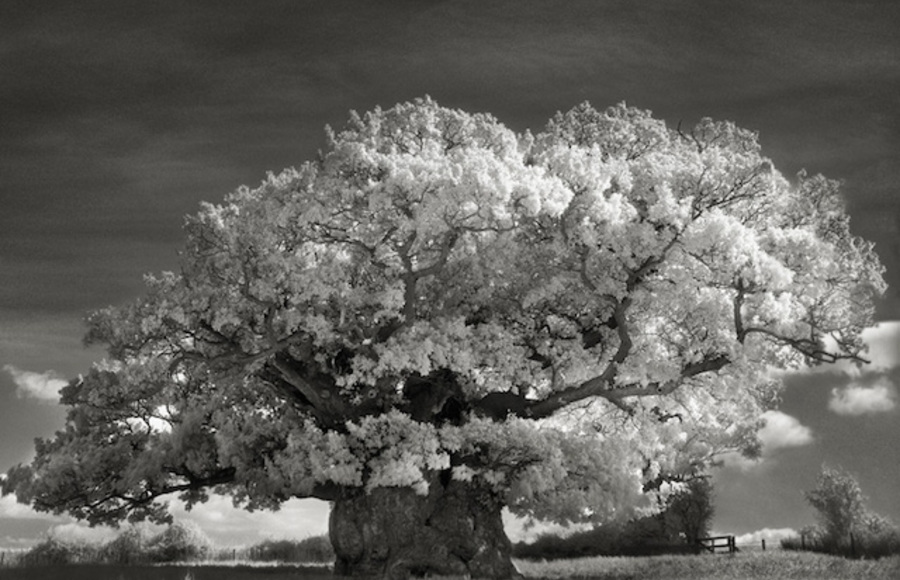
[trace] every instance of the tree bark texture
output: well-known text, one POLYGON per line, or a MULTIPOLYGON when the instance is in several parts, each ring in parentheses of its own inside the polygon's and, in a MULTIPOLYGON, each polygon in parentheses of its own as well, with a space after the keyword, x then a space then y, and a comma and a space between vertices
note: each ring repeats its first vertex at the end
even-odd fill
POLYGON ((334 575, 402 580, 411 576, 442 575, 468 576, 474 578, 508 579, 519 576, 511 561, 511 544, 504 531, 501 515, 502 503, 494 494, 463 482, 453 481, 443 483, 435 478, 430 487, 428 495, 418 495, 411 488, 382 488, 335 501, 332 507, 329 530, 336 557, 334 575))

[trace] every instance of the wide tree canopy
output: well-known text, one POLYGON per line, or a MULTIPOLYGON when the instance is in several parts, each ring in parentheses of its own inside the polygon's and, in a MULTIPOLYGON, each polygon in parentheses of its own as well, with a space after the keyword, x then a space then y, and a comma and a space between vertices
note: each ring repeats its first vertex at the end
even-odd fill
POLYGON ((209 490, 232 495, 239 506, 272 509, 291 497, 318 497, 338 502, 386 488, 410 489, 423 498, 452 482, 478 488, 519 514, 564 521, 617 517, 728 449, 753 450, 760 414, 777 400, 777 370, 842 359, 863 360, 860 331, 872 322, 873 301, 883 290, 882 269, 871 244, 851 235, 837 182, 802 173, 789 182, 762 153, 755 133, 706 118, 690 130, 672 129, 646 112, 623 104, 599 112, 586 103, 553 118, 541 134, 515 134, 491 116, 443 108, 429 98, 351 117, 343 131, 331 132, 320 159, 269 177, 257 188, 243 187, 188 219, 180 272, 148 277, 145 297, 92 315, 86 341, 108 345, 109 357, 62 391, 70 412, 64 430, 39 443, 33 464, 11 470, 4 487, 39 509, 70 513, 93 522, 166 517, 159 497, 176 492, 188 503, 202 501, 209 490))

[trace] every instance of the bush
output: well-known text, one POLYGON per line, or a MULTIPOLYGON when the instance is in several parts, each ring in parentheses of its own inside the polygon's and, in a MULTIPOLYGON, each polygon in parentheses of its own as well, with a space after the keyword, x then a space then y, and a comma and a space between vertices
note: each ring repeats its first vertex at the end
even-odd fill
POLYGON ((326 534, 319 536, 315 536, 303 539, 299 543, 300 554, 303 562, 332 562, 335 558, 335 554, 330 539, 326 534))
POLYGON ((565 537, 548 534, 539 536, 532 544, 518 543, 513 546, 513 556, 520 559, 547 560, 577 558, 595 556, 647 556, 651 555, 697 553, 698 549, 695 545, 685 543, 683 539, 672 537, 665 532, 663 520, 658 515, 638 519, 622 524, 611 523, 565 537))
POLYGON ((82 542, 70 542, 54 537, 50 537, 34 546, 23 555, 20 561, 26 565, 62 565, 87 563, 95 561, 97 557, 97 551, 95 547, 82 542))
POLYGON ((842 541, 833 537, 822 528, 810 527, 801 531, 801 535, 783 539, 781 545, 783 549, 798 551, 803 550, 852 558, 863 558, 872 559, 886 557, 900 554, 900 532, 888 522, 879 516, 874 516, 881 521, 869 528, 858 528, 847 534, 847 541, 842 541))
POLYGON ((211 553, 212 543, 197 525, 190 522, 175 522, 162 532, 150 540, 146 548, 147 555, 152 562, 177 562, 206 559, 211 553))
POLYGON ((326 535, 307 538, 303 540, 267 540, 250 547, 249 556, 251 560, 260 561, 298 562, 302 563, 315 562, 330 562, 334 560, 335 556, 330 540, 326 535))
POLYGON ((783 538, 780 543, 782 548, 786 550, 797 551, 802 551, 825 552, 825 546, 824 535, 821 529, 816 526, 808 526, 800 530, 800 535, 783 538))
POLYGON ((176 522, 154 537, 143 527, 130 527, 121 532, 116 538, 100 547, 85 542, 71 541, 52 536, 35 546, 21 557, 20 562, 26 565, 59 565, 101 563, 120 565, 188 561, 206 559, 212 554, 212 543, 208 538, 195 524, 188 522, 176 522))
POLYGON ((564 538, 551 535, 542 535, 532 544, 519 543, 513 546, 513 555, 518 558, 533 559, 557 559, 593 556, 645 556, 652 555, 698 553, 697 539, 706 535, 713 515, 713 488, 709 476, 696 475, 687 479, 682 489, 669 496, 663 510, 657 514, 625 522, 609 523, 591 530, 576 533, 564 538))
POLYGON ((131 527, 121 532, 117 537, 103 546, 99 551, 99 559, 103 562, 114 564, 131 564, 149 562, 147 548, 150 541, 150 536, 143 528, 131 527))
POLYGON ((806 499, 819 513, 820 526, 804 529, 801 538, 782 542, 782 546, 788 549, 803 549, 854 558, 878 558, 900 553, 900 531, 885 518, 868 510, 865 505, 866 499, 855 479, 849 474, 839 469, 824 467, 817 480, 817 488, 805 492, 806 499))

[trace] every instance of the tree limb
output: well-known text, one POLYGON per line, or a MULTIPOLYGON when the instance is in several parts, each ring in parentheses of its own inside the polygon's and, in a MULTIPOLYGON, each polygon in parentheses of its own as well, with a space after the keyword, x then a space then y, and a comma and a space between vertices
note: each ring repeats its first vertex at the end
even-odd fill
POLYGON ((608 400, 618 406, 624 398, 670 394, 682 384, 684 380, 703 373, 719 371, 732 361, 726 354, 710 355, 699 362, 687 364, 682 370, 677 379, 663 383, 653 383, 646 385, 635 384, 616 387, 612 386, 613 376, 603 377, 607 374, 614 375, 609 369, 615 367, 609 366, 604 374, 593 378, 541 401, 536 401, 528 405, 524 415, 533 418, 543 418, 549 416, 559 409, 572 403, 591 397, 600 397, 608 400))
POLYGON ((320 380, 311 379, 295 367, 295 363, 291 362, 286 355, 276 355, 269 360, 268 365, 277 372, 281 379, 295 388, 308 401, 315 411, 316 416, 326 425, 335 425, 342 422, 350 415, 351 407, 332 385, 322 385, 320 380))
POLYGON ((809 338, 794 338, 781 335, 771 330, 760 327, 749 327, 744 329, 744 336, 754 333, 765 335, 781 345, 788 346, 792 348, 807 358, 817 362, 826 363, 834 363, 840 360, 848 360, 866 364, 871 361, 853 353, 842 354, 825 350, 820 342, 809 338))

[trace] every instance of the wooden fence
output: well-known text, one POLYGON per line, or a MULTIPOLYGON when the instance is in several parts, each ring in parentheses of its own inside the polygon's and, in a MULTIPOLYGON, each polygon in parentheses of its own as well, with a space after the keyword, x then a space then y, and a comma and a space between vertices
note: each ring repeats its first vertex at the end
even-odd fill
POLYGON ((738 551, 735 541, 735 536, 731 535, 719 536, 703 538, 698 538, 698 544, 700 548, 715 554, 715 553, 722 552, 732 554, 738 551))

